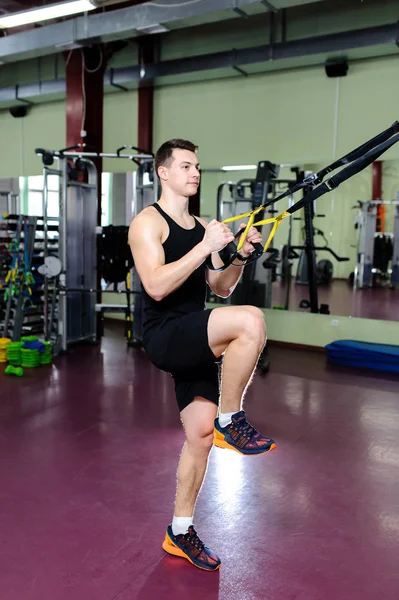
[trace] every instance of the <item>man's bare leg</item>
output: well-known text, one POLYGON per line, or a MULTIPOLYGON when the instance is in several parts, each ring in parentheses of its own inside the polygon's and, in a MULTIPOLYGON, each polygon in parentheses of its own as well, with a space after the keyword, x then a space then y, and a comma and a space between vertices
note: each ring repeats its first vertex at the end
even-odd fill
POLYGON ((217 412, 217 406, 213 403, 202 398, 197 398, 180 413, 186 436, 186 440, 181 455, 177 473, 177 487, 175 509, 175 517, 191 517, 194 513, 195 506, 206 472, 209 454, 212 447, 214 422, 217 412))
POLYGON ((245 412, 241 412, 243 396, 249 384, 266 341, 266 328, 262 311, 256 307, 246 306, 230 307, 213 309, 208 322, 208 344, 217 358, 224 353, 221 388, 220 411, 214 430, 214 444, 222 448, 228 448, 243 454, 260 454, 273 450, 276 446, 272 439, 261 434, 246 420, 245 412))
MULTIPOLYGON (((241 307, 226 307, 213 310, 208 321, 208 343, 217 358, 224 353, 221 390, 221 413, 239 412, 244 393, 249 384, 259 358, 266 341, 266 328, 262 311, 251 305, 241 307)), ((209 453, 212 446, 214 425, 217 409, 213 403, 201 398, 197 398, 181 412, 181 417, 186 434, 186 441, 183 448, 178 469, 177 479, 178 479, 175 510, 175 517, 188 517, 193 515, 195 505, 206 471, 209 453)))
POLYGON ((222 373, 221 395, 220 408, 223 413, 240 411, 243 396, 249 384, 266 341, 266 330, 264 316, 260 309, 250 306, 216 308, 211 313, 208 323, 208 338, 210 347, 217 357, 224 353, 222 373))
POLYGON ((201 541, 192 525, 194 509, 206 472, 209 454, 213 441, 213 426, 217 411, 217 406, 204 398, 198 397, 180 413, 186 434, 186 439, 180 459, 177 476, 177 488, 175 508, 175 514, 172 525, 168 527, 162 547, 169 554, 184 558, 199 568, 210 571, 214 571, 218 569, 221 563, 220 558, 201 541))

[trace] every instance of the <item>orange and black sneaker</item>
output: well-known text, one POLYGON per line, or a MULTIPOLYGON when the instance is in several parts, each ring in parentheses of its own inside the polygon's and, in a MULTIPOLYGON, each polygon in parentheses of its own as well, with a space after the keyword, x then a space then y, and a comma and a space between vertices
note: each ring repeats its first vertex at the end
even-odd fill
POLYGON ((169 524, 162 547, 169 554, 187 559, 195 566, 201 569, 209 571, 215 571, 220 568, 221 562, 218 556, 205 546, 198 536, 193 526, 190 526, 187 533, 174 536, 171 525, 169 524))
POLYGON ((256 455, 272 451, 276 448, 275 442, 270 438, 266 437, 261 434, 251 425, 247 422, 245 412, 240 411, 232 415, 232 422, 225 427, 221 427, 218 419, 215 419, 214 426, 214 436, 213 443, 216 447, 231 449, 241 454, 248 455, 256 455))

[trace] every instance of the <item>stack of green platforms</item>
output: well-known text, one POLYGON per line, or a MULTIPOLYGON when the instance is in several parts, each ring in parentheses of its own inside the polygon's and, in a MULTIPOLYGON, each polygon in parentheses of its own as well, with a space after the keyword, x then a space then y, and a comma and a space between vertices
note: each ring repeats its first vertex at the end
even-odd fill
POLYGON ((22 356, 21 367, 37 367, 41 365, 48 365, 52 363, 52 348, 50 342, 40 342, 36 336, 27 336, 22 339, 22 345, 21 354, 22 356))
POLYGON ((22 342, 12 342, 8 344, 7 349, 7 362, 14 366, 18 366, 21 365, 21 358, 22 342))
POLYGON ((21 366, 25 368, 32 368, 40 366, 40 351, 37 349, 33 350, 28 348, 22 348, 21 353, 22 358, 21 361, 21 366))
POLYGON ((43 365, 47 365, 52 363, 52 350, 51 343, 49 342, 43 342, 44 348, 44 352, 40 354, 40 364, 43 365))

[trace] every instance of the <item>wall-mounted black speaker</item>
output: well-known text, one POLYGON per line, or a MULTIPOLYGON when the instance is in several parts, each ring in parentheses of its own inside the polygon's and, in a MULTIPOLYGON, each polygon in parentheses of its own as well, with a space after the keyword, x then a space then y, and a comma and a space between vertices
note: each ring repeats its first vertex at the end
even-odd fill
POLYGON ((331 58, 326 61, 325 66, 325 70, 327 77, 333 78, 336 77, 342 77, 347 75, 349 67, 348 63, 346 58, 331 58))
POLYGON ((9 109, 9 113, 15 118, 22 118, 26 116, 29 108, 23 105, 18 105, 10 108, 9 109))

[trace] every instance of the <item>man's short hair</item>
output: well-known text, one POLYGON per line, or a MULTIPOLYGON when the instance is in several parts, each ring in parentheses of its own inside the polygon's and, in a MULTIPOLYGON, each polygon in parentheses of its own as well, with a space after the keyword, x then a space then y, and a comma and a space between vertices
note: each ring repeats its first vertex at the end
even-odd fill
POLYGON ((161 145, 157 152, 155 156, 155 172, 158 176, 158 171, 159 167, 164 165, 169 166, 171 161, 174 149, 178 149, 187 150, 195 153, 199 149, 196 145, 189 141, 182 139, 171 139, 161 145))

